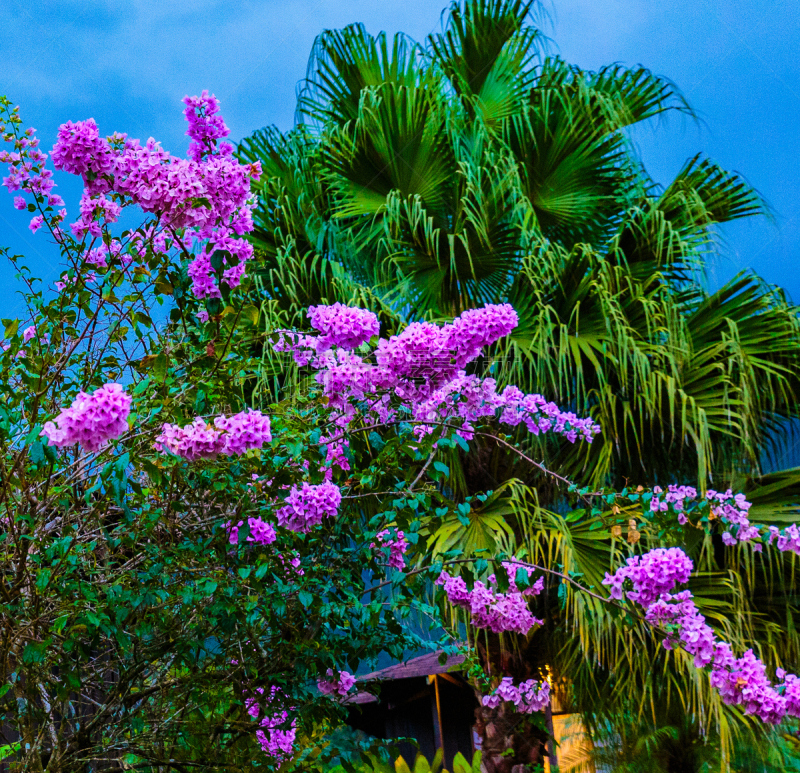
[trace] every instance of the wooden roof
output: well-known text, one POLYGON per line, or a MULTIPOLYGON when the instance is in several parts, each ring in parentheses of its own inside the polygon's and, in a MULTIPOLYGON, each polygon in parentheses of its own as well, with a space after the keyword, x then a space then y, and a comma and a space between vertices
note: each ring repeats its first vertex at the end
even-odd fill
MULTIPOLYGON (((443 651, 438 650, 380 670, 358 677, 358 682, 362 683, 378 681, 393 681, 445 673, 453 667, 461 664, 465 659, 464 654, 449 655, 443 665, 438 660, 443 651)), ((355 694, 348 696, 342 703, 359 705, 378 702, 378 697, 365 690, 360 690, 355 694)))
POLYGON ((464 654, 448 655, 443 665, 438 661, 443 650, 438 650, 401 663, 358 677, 358 682, 373 682, 379 679, 411 679, 416 676, 430 676, 434 674, 444 674, 454 666, 460 666, 464 661, 464 654))
POLYGON ((445 673, 453 667, 461 664, 466 659, 463 654, 448 655, 444 664, 439 663, 439 658, 443 651, 441 650, 411 659, 404 663, 397 664, 359 677, 357 681, 366 682, 381 680, 396 680, 445 673))

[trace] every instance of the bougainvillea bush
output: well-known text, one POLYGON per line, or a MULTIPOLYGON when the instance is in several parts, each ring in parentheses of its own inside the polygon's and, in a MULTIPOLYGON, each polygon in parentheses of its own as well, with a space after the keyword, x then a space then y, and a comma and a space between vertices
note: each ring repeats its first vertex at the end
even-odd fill
MULTIPOLYGON (((485 435, 524 457, 509 439, 521 431, 565 444, 590 443, 602 428, 546 400, 476 373, 472 365, 518 324, 514 308, 502 304, 471 310, 442 324, 416 322, 385 338, 373 311, 340 305, 310 307, 306 330, 273 330, 250 298, 252 182, 261 174, 258 164, 242 165, 234 158, 214 96, 185 98, 191 143, 187 159, 172 156, 152 139, 144 144, 118 133, 102 138, 93 120, 64 124, 48 157, 7 100, 1 102, 7 187, 17 208, 31 212, 30 229, 51 240, 64 265, 58 282, 45 287, 12 255, 25 286, 26 316, 5 320, 0 387, 0 519, 0 703, 5 754, 18 769, 38 771, 307 769, 310 763, 298 737, 342 715, 342 701, 355 690, 357 669, 381 655, 400 658, 425 647, 451 647, 478 631, 488 636, 529 636, 543 621, 534 614, 546 577, 608 604, 630 606, 669 647, 687 651, 725 702, 769 724, 800 714, 800 681, 790 673, 771 674, 752 651, 736 652, 710 628, 685 586, 694 566, 680 544, 685 527, 721 530, 724 542, 758 550, 800 551, 800 530, 762 528, 748 520, 749 503, 740 495, 681 486, 635 492, 587 491, 547 471, 582 506, 602 514, 622 508, 663 525, 676 544, 637 554, 610 568, 603 587, 587 588, 557 565, 532 563, 526 554, 432 555, 425 537, 432 521, 468 516, 470 503, 449 501, 444 454, 485 435), (269 403, 258 376, 264 354, 285 358, 284 399, 269 403), (69 218, 48 165, 84 178, 78 218, 69 218), (120 227, 136 214, 139 227, 120 227)), ((475 682, 486 708, 528 714, 547 707, 550 687, 540 674, 520 681, 476 663, 475 682)))
POLYGON ((232 298, 252 251, 241 236, 249 227, 249 181, 259 169, 239 165, 218 138, 226 132, 213 99, 205 95, 185 106, 193 142, 188 159, 173 158, 152 141, 143 146, 117 134, 102 140, 92 120, 63 126, 50 159, 56 167, 85 177, 79 217, 70 226, 33 130, 22 130, 15 112, 3 101, 7 172, 4 180, 19 207, 32 209, 32 230, 46 232, 61 254, 64 271, 54 286, 42 286, 20 265, 29 320, 6 320, 2 352, 2 525, 0 532, 2 643, 2 722, 4 753, 26 770, 176 769, 271 769, 296 757, 295 735, 340 709, 316 686, 335 670, 347 674, 382 651, 398 657, 419 643, 396 622, 401 616, 429 610, 404 587, 383 586, 365 595, 365 585, 393 579, 399 537, 391 514, 358 507, 357 492, 394 487, 402 479, 402 455, 419 453, 402 441, 375 466, 373 485, 335 483, 320 440, 331 414, 315 395, 302 393, 265 411, 251 385, 259 361, 238 345, 258 324, 258 310, 232 298), (145 215, 139 228, 110 230, 126 208, 145 215))

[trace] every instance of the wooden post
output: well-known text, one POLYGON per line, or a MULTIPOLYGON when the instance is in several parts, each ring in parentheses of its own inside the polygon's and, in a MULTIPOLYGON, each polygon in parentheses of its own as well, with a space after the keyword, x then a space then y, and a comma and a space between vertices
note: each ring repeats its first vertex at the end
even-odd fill
POLYGON ((442 750, 443 767, 447 768, 447 762, 445 759, 445 751, 443 733, 443 728, 440 696, 438 676, 434 674, 432 678, 435 690, 436 718, 436 722, 438 730, 439 745, 442 750))
POLYGON ((553 716, 552 711, 552 704, 548 701, 545 710, 545 717, 548 735, 546 747, 548 755, 548 770, 552 773, 558 773, 558 761, 555 745, 553 716))

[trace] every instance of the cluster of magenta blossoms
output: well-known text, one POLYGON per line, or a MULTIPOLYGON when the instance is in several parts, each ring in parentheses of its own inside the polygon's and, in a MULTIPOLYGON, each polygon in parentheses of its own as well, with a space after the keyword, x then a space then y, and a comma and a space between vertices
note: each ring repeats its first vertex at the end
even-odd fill
MULTIPOLYGON (((251 516, 248 520, 249 533, 245 541, 249 543, 268 545, 276 541, 277 535, 274 526, 260 518, 251 516)), ((245 521, 240 521, 235 525, 229 525, 229 543, 235 545, 239 543, 239 531, 245 521)))
POLYGON ((258 722, 260 728, 256 733, 256 738, 265 754, 279 761, 293 753, 296 736, 296 720, 289 721, 289 712, 284 709, 270 711, 271 704, 279 698, 280 694, 274 686, 266 698, 264 689, 259 687, 256 691, 266 706, 261 705, 259 700, 255 698, 247 699, 245 705, 250 716, 258 722))
POLYGON ((315 340, 315 348, 320 352, 336 347, 340 347, 348 350, 354 349, 367 342, 373 337, 379 335, 380 327, 377 317, 373 314, 362 309, 346 306, 337 302, 330 306, 311 306, 308 310, 308 315, 311 326, 321 334, 315 340))
POLYGON ((107 383, 90 395, 80 391, 72 404, 58 415, 55 420, 46 422, 40 434, 48 439, 48 445, 62 447, 80 444, 84 450, 92 452, 99 450, 110 441, 119 437, 128 430, 127 420, 131 405, 131 399, 120 384, 107 383))
MULTIPOLYGON (((188 160, 168 154, 152 137, 143 145, 121 133, 102 138, 93 119, 62 124, 50 156, 55 168, 82 177, 85 187, 79 206, 80 215, 69 227, 77 241, 90 240, 86 250, 82 250, 84 265, 103 270, 117 264, 124 269, 132 260, 144 261, 149 249, 186 260, 193 293, 197 298, 221 298, 220 283, 234 289, 245 274, 245 263, 253 257, 253 247, 243 236, 253 230, 252 211, 256 203, 250 189, 251 181, 260 178, 260 164, 242 165, 232 156, 233 145, 218 141, 229 133, 220 115, 217 99, 204 90, 202 96, 184 98, 191 142, 188 160), (136 206, 157 219, 133 234, 124 243, 111 237, 107 230, 128 206, 136 206)), ((20 190, 33 196, 35 202, 52 208, 63 206, 63 199, 53 192, 52 172, 44 167, 48 156, 39 149, 34 130, 29 128, 20 138, 9 132, 4 139, 14 142, 14 150, 0 152, 0 161, 9 164, 10 174, 2 181, 10 191, 20 190)), ((68 212, 63 208, 56 214, 36 214, 29 226, 34 233, 46 223, 57 241, 65 242, 62 226, 68 212)), ((28 206, 22 195, 14 201, 19 210, 28 206)), ((62 290, 73 281, 66 277, 57 283, 62 290)))
POLYGON ((674 513, 680 526, 689 523, 693 516, 705 516, 710 521, 717 521, 725 527, 720 537, 725 545, 749 544, 755 552, 762 552, 764 543, 771 546, 774 541, 779 551, 800 553, 800 530, 794 523, 782 530, 774 526, 769 527, 752 523, 749 518, 750 504, 743 493, 735 493, 729 489, 724 492, 708 490, 704 497, 699 497, 696 488, 688 486, 669 485, 665 492, 658 486, 654 487, 650 507, 653 513, 674 513))
POLYGON ((394 535, 390 529, 384 529, 376 534, 376 538, 377 542, 370 543, 370 547, 374 549, 379 549, 388 550, 388 556, 387 563, 389 567, 402 571, 405 567, 405 553, 408 548, 409 543, 405 538, 404 531, 398 531, 394 535))
POLYGON ((300 486, 294 486, 289 494, 284 500, 284 506, 277 510, 277 519, 279 525, 293 531, 304 533, 319 525, 326 518, 333 518, 337 516, 341 501, 341 493, 339 487, 332 483, 327 482, 317 485, 304 483, 300 486))
POLYGON ((240 455, 249 450, 259 449, 272 440, 270 419, 259 411, 246 410, 228 417, 223 415, 216 417, 211 424, 199 417, 185 427, 167 423, 162 426, 161 434, 156 438, 156 447, 180 456, 189 461, 201 459, 213 459, 220 455, 240 455))
MULTIPOLYGON (((47 155, 39 149, 40 140, 35 136, 35 128, 29 127, 21 135, 7 129, 12 128, 4 125, 1 129, 5 132, 2 139, 13 144, 13 150, 0 150, 0 163, 8 164, 8 175, 2 179, 2 185, 6 187, 9 193, 20 191, 45 198, 50 207, 64 207, 64 201, 59 195, 52 192, 55 185, 52 171, 46 168, 47 155)), ((24 210, 28 206, 24 196, 15 196, 14 205, 17 210, 24 210)), ((14 108, 9 119, 12 125, 20 122, 18 108, 14 108)), ((40 215, 36 222, 32 222, 30 227, 33 232, 39 229, 43 223, 43 219, 40 215)))
POLYGON ((324 694, 329 695, 338 695, 345 698, 356 682, 356 677, 352 674, 346 671, 338 671, 335 676, 332 669, 327 669, 327 679, 318 680, 317 685, 318 689, 324 694))
POLYGON ((549 702, 550 694, 550 688, 548 683, 530 679, 517 685, 513 685, 513 678, 505 677, 494 691, 489 695, 483 696, 482 701, 483 705, 494 709, 503 702, 511 702, 518 713, 533 713, 546 707, 549 702))
POLYGON ((455 606, 465 608, 470 612, 472 625, 498 633, 509 631, 525 635, 536 625, 541 625, 543 621, 533 616, 529 610, 526 597, 540 594, 543 589, 543 577, 538 578, 535 583, 520 591, 515 582, 518 570, 522 567, 530 577, 534 570, 515 561, 509 561, 502 564, 508 576, 509 584, 508 592, 502 593, 497 590, 496 575, 490 575, 485 583, 476 580, 471 591, 462 577, 442 572, 435 584, 443 586, 449 602, 455 606))
POLYGON ((273 349, 291 353, 299 366, 310 365, 333 411, 332 419, 340 431, 325 438, 330 464, 346 463, 343 449, 347 428, 356 417, 379 426, 409 416, 419 439, 444 425, 455 429, 464 439, 472 439, 476 422, 491 417, 508 426, 524 425, 531 434, 555 433, 574 443, 580 439, 590 442, 601 429, 590 419, 577 417, 574 413, 564 411, 540 395, 524 393, 513 385, 499 392, 495 380, 467 374, 464 368, 482 354, 484 348, 509 335, 518 324, 517 314, 509 304, 491 305, 461 313, 452 323, 441 325, 424 322, 411 323, 399 334, 369 345, 370 351, 362 351, 379 333, 378 319, 372 312, 339 305, 309 308, 309 317, 316 334, 281 331, 273 349))
POLYGON ((668 632, 663 644, 668 650, 678 645, 694 657, 695 667, 710 667, 710 682, 726 704, 742 706, 746 714, 754 715, 764 722, 778 725, 786 716, 800 717, 800 678, 779 669, 776 676, 783 681, 774 686, 767 677, 765 665, 750 649, 737 659, 728 643, 719 641, 694 602, 691 592, 686 590, 674 594, 676 586, 688 582, 693 568, 692 561, 678 548, 653 550, 641 556, 633 557, 612 575, 607 574, 603 582, 611 588, 611 598, 622 599, 626 595, 644 608, 646 621, 668 632))

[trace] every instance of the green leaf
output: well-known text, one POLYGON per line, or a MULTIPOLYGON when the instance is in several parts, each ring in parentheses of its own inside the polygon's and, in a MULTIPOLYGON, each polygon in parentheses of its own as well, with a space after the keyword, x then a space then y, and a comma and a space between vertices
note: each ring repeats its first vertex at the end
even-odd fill
POLYGON ((168 359, 165 352, 162 351, 157 355, 155 360, 152 365, 153 376, 157 382, 164 383, 166 376, 168 363, 168 359))
POLYGON ((461 447, 463 451, 468 452, 469 450, 469 446, 467 442, 464 438, 457 434, 453 436, 457 444, 461 447))
POLYGON ((231 257, 231 253, 226 250, 215 250, 211 255, 209 259, 211 265, 216 273, 219 275, 222 271, 227 261, 229 261, 231 257))
POLYGON ((44 448, 42 442, 34 442, 29 448, 29 456, 32 462, 37 465, 44 461, 45 457, 44 448))
POLYGON ((450 472, 449 467, 441 461, 436 460, 433 464, 434 468, 439 471, 443 473, 445 476, 449 476, 450 472))
POLYGON ((0 746, 0 761, 1 761, 16 754, 20 751, 21 747, 21 742, 17 741, 7 745, 0 746))
POLYGON ((257 326, 259 317, 259 310, 256 306, 252 304, 248 304, 243 308, 241 313, 242 317, 250 322, 253 326, 257 326))
POLYGON ((145 376, 136 386, 133 391, 133 395, 140 395, 146 390, 149 385, 149 376, 145 376))
POLYGON ((30 643, 24 648, 22 655, 22 661, 28 665, 44 662, 46 656, 47 650, 50 645, 50 639, 42 642, 30 643))

